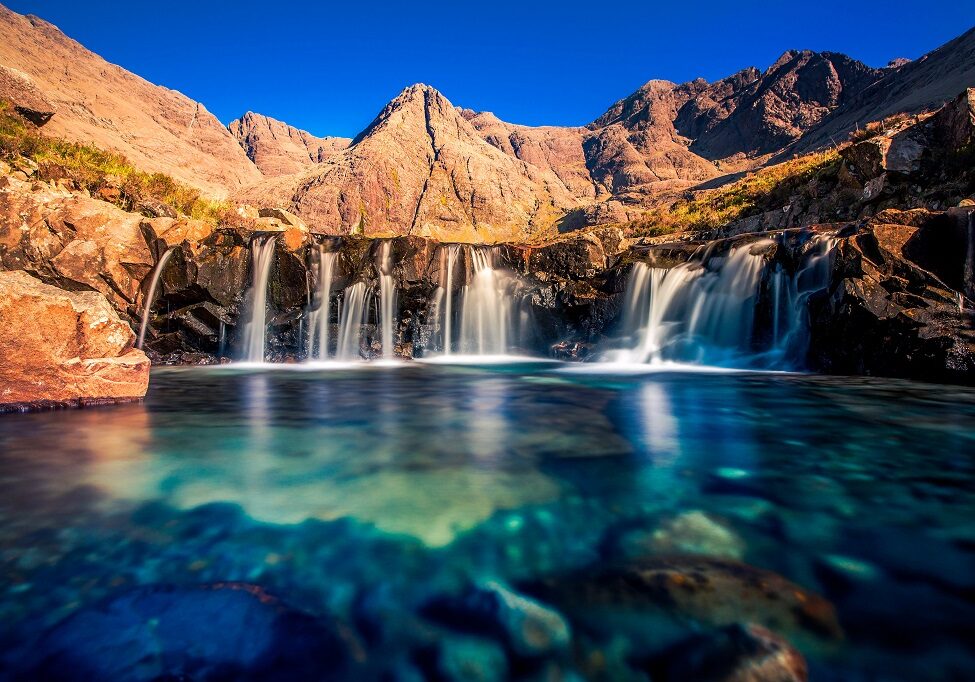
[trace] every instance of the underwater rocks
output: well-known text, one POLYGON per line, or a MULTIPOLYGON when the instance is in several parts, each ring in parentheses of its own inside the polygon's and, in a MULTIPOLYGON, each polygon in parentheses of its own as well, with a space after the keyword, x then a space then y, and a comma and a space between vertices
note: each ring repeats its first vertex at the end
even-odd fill
POLYGON ((653 630, 653 637, 643 645, 658 649, 668 642, 676 644, 686 638, 688 629, 719 628, 743 622, 755 623, 817 646, 837 641, 843 637, 834 607, 825 599, 802 588, 776 573, 731 560, 693 556, 639 558, 580 573, 546 579, 526 587, 528 591, 566 610, 571 616, 598 630, 608 621, 631 621, 633 631, 653 630))
POLYGON ((197 587, 148 586, 134 589, 77 612, 47 633, 25 654, 14 679, 74 682, 108 680, 135 682, 164 679, 280 681, 351 679, 352 655, 336 624, 290 608, 258 586, 242 583, 219 583, 197 587))
POLYGON ((148 386, 150 363, 144 352, 133 348, 134 334, 129 326, 123 322, 101 294, 89 291, 65 291, 46 284, 22 271, 0 273, 0 383, 0 409, 13 406, 73 405, 91 402, 133 399, 144 396, 148 386))
POLYGON ((789 642, 763 627, 754 624, 740 625, 736 624, 711 633, 694 637, 674 649, 652 668, 653 680, 663 682, 769 682, 806 682, 808 675, 807 665, 803 657, 789 642))
POLYGON ((434 597, 422 607, 421 613, 428 618, 461 631, 497 637, 503 640, 516 656, 535 657, 559 652, 568 648, 571 637, 570 627, 561 614, 537 601, 517 593, 492 580, 482 585, 473 585, 460 594, 434 597))

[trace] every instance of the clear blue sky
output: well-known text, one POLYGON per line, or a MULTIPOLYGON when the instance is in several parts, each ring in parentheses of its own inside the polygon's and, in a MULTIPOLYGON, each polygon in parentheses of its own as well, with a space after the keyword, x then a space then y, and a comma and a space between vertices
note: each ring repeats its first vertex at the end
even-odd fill
POLYGON ((248 110, 267 114, 317 134, 352 136, 366 126, 387 101, 413 82, 425 82, 441 90, 456 105, 492 111, 505 120, 526 124, 582 125, 653 77, 683 82, 700 76, 712 81, 752 64, 764 69, 788 48, 844 52, 876 67, 896 57, 918 57, 975 25, 975 0, 807 1, 550 2, 512 1, 396 2, 351 0, 341 3, 183 1, 1 0, 16 12, 38 14, 111 62, 202 102, 225 124, 248 110))

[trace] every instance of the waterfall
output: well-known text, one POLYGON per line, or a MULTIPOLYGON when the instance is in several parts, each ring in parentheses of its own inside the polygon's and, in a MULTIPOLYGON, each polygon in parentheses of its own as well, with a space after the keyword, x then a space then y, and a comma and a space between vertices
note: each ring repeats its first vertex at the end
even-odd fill
POLYGON ((143 345, 152 306, 155 300, 156 292, 164 268, 176 247, 170 247, 161 256, 152 273, 149 288, 144 301, 144 307, 136 347, 141 349, 143 345))
POLYGON ((439 321, 439 328, 441 332, 441 339, 440 346, 444 355, 451 355, 453 340, 453 320, 454 314, 453 305, 454 293, 453 288, 455 263, 460 252, 460 245, 453 244, 442 247, 440 251, 440 258, 441 284, 435 294, 433 310, 433 317, 439 321))
POLYGON ((530 316, 524 306, 518 306, 521 283, 515 275, 499 267, 500 250, 496 247, 445 245, 440 250, 441 281, 430 307, 430 319, 435 320, 442 356, 449 356, 457 354, 482 356, 510 354, 526 334, 516 334, 515 330, 527 330, 531 325, 530 316), (455 285, 458 256, 466 256, 468 281, 455 292, 455 285))
POLYGON ((327 252, 324 246, 319 246, 319 280, 318 284, 319 292, 319 306, 311 315, 308 334, 309 342, 309 357, 318 360, 327 360, 329 351, 329 331, 331 319, 331 292, 333 275, 338 252, 327 252))
POLYGON ((344 303, 341 312, 336 359, 349 361, 360 359, 361 355, 360 349, 361 343, 362 326, 367 319, 369 307, 368 303, 371 292, 366 283, 360 281, 346 288, 344 292, 344 303))
POLYGON ((811 295, 828 288, 832 267, 832 256, 837 239, 815 236, 805 244, 797 272, 791 276, 779 265, 772 274, 771 282, 772 292, 772 321, 770 359, 787 364, 801 363, 806 353, 808 342, 808 301, 811 295))
POLYGON ((272 236, 254 238, 251 245, 252 257, 252 279, 250 315, 250 319, 245 326, 245 356, 248 361, 255 362, 263 362, 265 353, 267 300, 267 291, 270 272, 273 263, 276 237, 272 236))
POLYGON ((391 242, 386 240, 381 244, 379 267, 380 295, 380 315, 382 352, 384 360, 392 360, 394 356, 394 334, 396 310, 396 295, 395 280, 392 273, 391 242))
POLYGON ((755 342, 756 312, 766 274, 766 259, 760 247, 770 245, 768 241, 734 247, 724 256, 709 256, 710 251, 676 267, 665 269, 638 263, 633 266, 626 289, 621 321, 624 349, 609 354, 609 359, 620 362, 659 363, 668 361, 724 365, 754 365, 775 367, 804 358, 808 336, 808 298, 828 286, 831 269, 831 255, 837 240, 815 237, 806 243, 797 271, 791 276, 779 264, 767 276, 769 317, 768 341, 755 342))

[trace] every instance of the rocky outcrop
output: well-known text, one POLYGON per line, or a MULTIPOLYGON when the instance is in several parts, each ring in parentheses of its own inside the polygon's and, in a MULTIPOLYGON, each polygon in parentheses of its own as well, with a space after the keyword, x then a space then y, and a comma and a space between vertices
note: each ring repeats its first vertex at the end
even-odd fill
POLYGON ((213 196, 224 196, 246 183, 258 181, 260 173, 228 130, 202 105, 173 90, 152 84, 94 54, 50 24, 34 16, 21 16, 0 5, 0 66, 23 73, 50 104, 54 115, 44 130, 50 134, 120 152, 143 171, 165 173, 213 196))
POLYGON ((54 113, 54 107, 43 95, 28 75, 15 69, 0 65, 0 100, 5 100, 11 103, 19 114, 37 126, 42 126, 48 122, 54 113))
POLYGON ((147 390, 150 364, 144 352, 133 349, 134 335, 130 327, 120 319, 103 295, 89 291, 69 292, 47 285, 25 272, 0 272, 0 365, 0 409, 76 404, 141 398, 147 390))
POLYGON ((228 129, 250 158, 265 176, 276 176, 297 173, 317 164, 347 148, 351 139, 339 137, 319 137, 264 115, 247 112, 244 116, 231 122, 228 129))
POLYGON ((810 366, 827 373, 899 376, 929 381, 970 383, 975 375, 975 332, 970 311, 966 312, 971 282, 968 259, 974 234, 972 209, 959 209, 939 214, 922 211, 885 211, 838 242, 832 282, 828 295, 810 303, 810 366))

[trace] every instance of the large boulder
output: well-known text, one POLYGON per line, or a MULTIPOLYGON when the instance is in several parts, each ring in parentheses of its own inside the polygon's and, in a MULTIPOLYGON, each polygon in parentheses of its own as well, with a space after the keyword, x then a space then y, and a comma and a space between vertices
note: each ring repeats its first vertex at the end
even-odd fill
POLYGON ((0 272, 0 381, 0 408, 36 404, 70 405, 93 401, 135 399, 145 395, 148 385, 150 362, 144 353, 133 348, 134 335, 130 327, 120 319, 104 296, 92 291, 65 291, 46 284, 23 271, 0 272))

